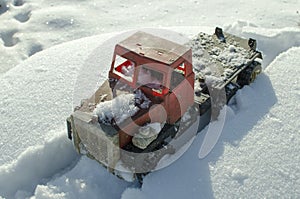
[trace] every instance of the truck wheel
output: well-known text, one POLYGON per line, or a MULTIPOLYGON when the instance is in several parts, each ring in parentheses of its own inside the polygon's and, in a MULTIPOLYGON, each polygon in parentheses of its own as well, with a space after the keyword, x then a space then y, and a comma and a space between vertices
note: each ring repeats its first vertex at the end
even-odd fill
POLYGON ((262 69, 261 64, 257 62, 253 62, 250 66, 245 69, 238 75, 237 79, 237 83, 242 87, 251 83, 256 79, 257 75, 261 73, 262 69))
POLYGON ((137 173, 136 175, 138 182, 140 185, 140 187, 143 183, 143 181, 144 177, 148 174, 146 173, 137 173))

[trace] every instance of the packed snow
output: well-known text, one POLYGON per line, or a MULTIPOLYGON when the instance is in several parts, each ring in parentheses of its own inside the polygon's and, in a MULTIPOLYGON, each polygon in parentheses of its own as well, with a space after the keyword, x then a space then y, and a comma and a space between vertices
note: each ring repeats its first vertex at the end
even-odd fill
MULTIPOLYGON (((38 198, 120 198, 124 199, 141 198, 294 198, 300 198, 300 156, 299 111, 300 89, 299 68, 300 56, 299 1, 225 1, 217 0, 208 2, 203 0, 181 2, 161 1, 137 1, 123 2, 77 1, 72 3, 68 1, 0 0, 0 74, 0 114, 0 150, 0 198, 38 198), (255 38, 264 58, 263 63, 264 71, 253 84, 240 90, 225 109, 226 113, 225 123, 211 123, 211 129, 223 125, 221 136, 211 152, 205 158, 199 159, 199 152, 209 126, 197 135, 186 152, 179 159, 169 166, 147 175, 142 186, 121 180, 111 174, 94 160, 76 154, 71 142, 67 139, 65 120, 82 98, 90 96, 97 87, 95 83, 101 84, 106 77, 111 59, 113 48, 103 50, 97 47, 110 46, 108 40, 120 31, 146 26, 163 27, 176 31, 191 38, 201 31, 212 33, 215 26, 224 27, 224 30, 239 36, 255 38), (97 74, 88 74, 90 68, 98 70, 97 74), (101 53, 105 60, 98 60, 101 53), (90 88, 81 87, 82 83, 90 88)), ((200 68, 207 63, 199 63, 200 68)))

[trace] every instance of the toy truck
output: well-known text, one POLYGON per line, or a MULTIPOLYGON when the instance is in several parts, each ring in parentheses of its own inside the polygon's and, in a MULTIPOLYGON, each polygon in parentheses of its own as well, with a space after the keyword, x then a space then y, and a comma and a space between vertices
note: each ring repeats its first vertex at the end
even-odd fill
POLYGON ((77 107, 67 120, 68 137, 72 140, 78 153, 85 154, 89 157, 95 159, 112 173, 123 178, 119 171, 120 166, 131 173, 132 177, 142 181, 143 176, 155 169, 159 161, 167 154, 173 154, 190 139, 196 134, 186 130, 200 118, 200 122, 197 123, 197 132, 204 128, 210 121, 218 118, 219 111, 240 88, 253 82, 262 69, 261 66, 262 54, 256 50, 256 41, 252 39, 247 40, 223 32, 221 28, 216 28, 213 35, 201 33, 185 45, 178 44, 151 34, 139 31, 120 42, 115 47, 112 62, 107 79, 90 98, 82 101, 81 105, 77 107), (223 98, 219 93, 224 92, 223 98))

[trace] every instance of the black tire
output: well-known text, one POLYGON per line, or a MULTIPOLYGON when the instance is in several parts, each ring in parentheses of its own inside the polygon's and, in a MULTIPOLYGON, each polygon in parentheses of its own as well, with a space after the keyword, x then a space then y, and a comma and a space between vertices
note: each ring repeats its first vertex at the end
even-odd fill
POLYGON ((237 79, 237 83, 242 87, 251 83, 256 79, 257 75, 261 73, 262 69, 261 64, 258 62, 254 61, 251 65, 246 68, 238 75, 237 79))
POLYGON ((137 173, 136 176, 138 182, 140 186, 142 186, 144 177, 148 174, 141 173, 137 173))

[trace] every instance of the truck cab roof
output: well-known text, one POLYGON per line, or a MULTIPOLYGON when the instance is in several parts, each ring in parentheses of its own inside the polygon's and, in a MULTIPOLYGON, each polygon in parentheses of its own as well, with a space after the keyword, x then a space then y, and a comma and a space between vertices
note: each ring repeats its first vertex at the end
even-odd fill
POLYGON ((165 39, 146 33, 147 32, 138 31, 126 39, 122 41, 118 44, 121 48, 127 49, 127 50, 135 53, 141 56, 144 56, 167 65, 171 65, 173 63, 181 57, 188 51, 191 49, 187 47, 165 39))

